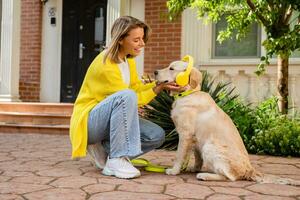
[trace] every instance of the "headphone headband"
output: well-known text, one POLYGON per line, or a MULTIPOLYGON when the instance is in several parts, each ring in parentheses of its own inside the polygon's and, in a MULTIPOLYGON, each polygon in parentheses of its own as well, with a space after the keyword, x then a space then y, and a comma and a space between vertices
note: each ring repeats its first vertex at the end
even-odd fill
POLYGON ((176 83, 181 86, 183 86, 187 85, 189 80, 189 76, 191 72, 192 68, 194 64, 193 56, 192 58, 190 55, 187 55, 183 57, 182 60, 183 61, 188 63, 188 65, 184 72, 180 72, 176 77, 176 83))

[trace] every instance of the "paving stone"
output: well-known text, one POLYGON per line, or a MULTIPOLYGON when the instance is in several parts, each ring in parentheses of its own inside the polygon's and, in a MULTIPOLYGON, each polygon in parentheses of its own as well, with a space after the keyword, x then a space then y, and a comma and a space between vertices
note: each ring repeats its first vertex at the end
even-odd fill
POLYGON ((88 200, 130 200, 134 199, 141 200, 170 200, 175 198, 167 195, 161 194, 137 193, 131 192, 116 191, 112 191, 114 192, 106 192, 98 194, 92 195, 90 199, 88 200))
POLYGON ((292 200, 295 198, 285 197, 274 196, 268 195, 262 195, 256 194, 254 195, 246 196, 245 195, 244 200, 260 200, 258 199, 267 200, 292 200))
POLYGON ((240 200, 240 198, 236 196, 231 195, 219 194, 215 194, 207 198, 207 200, 240 200))
POLYGON ((103 184, 99 183, 101 184, 95 184, 83 187, 82 189, 88 193, 88 194, 92 194, 106 192, 115 190, 116 186, 114 185, 107 184, 103 184))
POLYGON ((82 161, 66 160, 68 161, 59 162, 59 163, 54 165, 55 167, 70 168, 80 168, 84 167, 91 166, 91 162, 87 161, 82 161))
MULTIPOLYGON (((93 166, 93 170, 86 172, 84 172, 83 176, 89 177, 104 178, 109 177, 104 175, 101 173, 101 170, 99 170, 94 167, 93 166)), ((83 171, 82 168, 81 171, 83 171)))
POLYGON ((259 170, 264 173, 273 174, 283 174, 281 175, 288 174, 292 174, 299 175, 300 173, 300 169, 292 165, 282 164, 262 164, 259 170))
MULTIPOLYGON (((125 184, 129 184, 130 182, 134 182, 136 179, 121 179, 109 176, 105 176, 103 174, 101 178, 98 178, 98 182, 100 183, 107 184, 116 185, 125 184)), ((138 179, 140 178, 136 178, 138 179)))
POLYGON ((79 176, 69 176, 71 177, 66 177, 60 178, 51 183, 50 185, 57 187, 70 188, 82 188, 80 187, 84 186, 97 183, 97 179, 95 178, 79 176))
POLYGON ((0 157, 3 156, 8 156, 10 154, 7 152, 0 152, 0 157))
POLYGON ((128 184, 124 184, 120 186, 119 186, 118 190, 122 191, 133 192, 137 192, 154 193, 162 193, 164 189, 164 186, 160 185, 141 184, 134 183, 130 183, 128 184))
POLYGON ((23 163, 22 162, 18 160, 12 160, 14 161, 10 161, 0 162, 0 169, 4 171, 7 170, 16 170, 20 168, 19 166, 23 163))
POLYGON ((68 160, 70 160, 71 156, 70 155, 66 156, 59 154, 58 155, 43 157, 44 158, 39 158, 39 160, 45 161, 49 161, 62 162, 68 160))
POLYGON ((16 160, 14 159, 16 158, 12 157, 5 155, 0 155, 0 162, 7 161, 16 160))
POLYGON ((280 196, 296 196, 300 195, 300 191, 299 187, 291 186, 287 185, 271 184, 257 184, 255 185, 254 185, 246 187, 246 189, 262 194, 280 196))
POLYGON ((296 180, 300 180, 300 174, 298 175, 284 175, 283 174, 284 178, 288 178, 296 180))
POLYGON ((35 174, 31 172, 17 171, 6 171, 1 175, 8 176, 17 177, 22 176, 20 177, 28 176, 32 176, 35 174))
POLYGON ((213 190, 212 190, 208 187, 204 186, 191 184, 187 183, 181 183, 177 184, 173 184, 167 185, 167 187, 165 193, 166 194, 172 195, 181 198, 190 198, 203 199, 209 195, 213 194, 213 190))
POLYGON ((163 185, 175 183, 182 183, 184 182, 183 179, 178 176, 167 175, 162 173, 151 173, 153 174, 148 174, 140 177, 136 179, 134 179, 134 181, 139 183, 146 184, 159 185, 163 185))
MULTIPOLYGON (((145 199, 154 200, 158 199, 187 200, 206 199, 210 200, 219 199, 228 199, 235 200, 241 198, 245 200, 264 199, 269 200, 296 199, 300 200, 300 192, 299 187, 269 184, 258 184, 254 182, 246 181, 239 181, 233 182, 225 181, 221 182, 211 181, 200 181, 196 179, 196 173, 183 172, 177 176, 171 176, 160 173, 147 172, 142 170, 142 176, 138 178, 126 180, 102 175, 101 170, 97 170, 92 164, 91 160, 88 156, 77 161, 71 159, 71 148, 68 136, 29 134, 0 134, 0 199, 45 200, 70 200, 103 199, 107 200, 111 199, 115 200, 130 199, 145 199)), ((289 158, 269 156, 250 155, 250 159, 253 166, 262 172, 279 176, 300 180, 300 165, 299 158, 289 158)), ((177 152, 171 151, 157 150, 159 151, 153 151, 141 156, 156 164, 172 166, 177 152)), ((191 156, 189 167, 194 163, 194 158, 191 156)))
POLYGON ((5 182, 9 180, 10 179, 12 178, 8 176, 2 176, 1 174, 0 178, 0 182, 5 182))
POLYGON ((286 164, 300 164, 300 158, 296 158, 282 157, 277 157, 269 156, 262 159, 262 161, 266 163, 271 163, 286 164))
POLYGON ((178 177, 182 178, 185 182, 194 181, 196 182, 200 180, 197 180, 196 175, 198 173, 186 172, 181 172, 181 174, 177 175, 178 177))
POLYGON ((175 199, 173 200, 197 200, 199 199, 186 198, 177 198, 175 199))
POLYGON ((229 187, 233 187, 242 188, 246 186, 250 186, 251 185, 256 184, 256 182, 248 181, 202 181, 198 180, 188 179, 187 182, 190 183, 202 185, 207 186, 216 186, 229 187))
POLYGON ((25 171, 34 172, 39 170, 43 170, 52 168, 51 164, 52 165, 55 163, 52 163, 44 161, 30 161, 28 162, 27 162, 23 164, 21 164, 17 170, 18 171, 25 171))
POLYGON ((1 183, 0 184, 0 194, 22 194, 31 192, 35 191, 44 190, 52 187, 44 185, 28 184, 21 183, 7 182, 3 182, 1 183))
POLYGON ((0 194, 0 199, 3 200, 23 200, 25 199, 20 196, 12 194, 0 194))
POLYGON ((27 158, 42 158, 50 156, 55 156, 55 153, 54 152, 44 151, 25 151, 21 150, 23 151, 16 151, 11 153, 13 157, 17 157, 18 159, 18 157, 27 158))
POLYGON ((23 195, 29 200, 85 200, 86 198, 86 193, 78 189, 71 189, 61 188, 57 188, 55 189, 49 189, 44 191, 34 192, 29 194, 23 195))
POLYGON ((45 185, 52 181, 53 180, 55 179, 50 177, 45 177, 32 175, 30 176, 29 176, 21 177, 23 176, 15 177, 11 180, 11 182, 22 183, 28 183, 41 185, 45 185))
POLYGON ((266 155, 259 155, 253 154, 249 154, 249 157, 251 161, 256 160, 261 160, 267 157, 266 155))
POLYGON ((167 167, 169 167, 169 168, 173 166, 174 164, 174 160, 171 156, 171 158, 169 157, 170 158, 161 157, 151 160, 151 164, 152 163, 156 165, 159 165, 167 167))
POLYGON ((82 172, 86 174, 90 172, 94 172, 98 174, 102 173, 100 172, 102 171, 97 169, 93 166, 88 166, 86 167, 81 167, 79 168, 82 172))
POLYGON ((248 195, 253 194, 253 192, 240 188, 235 188, 231 187, 233 188, 227 187, 215 187, 211 186, 210 188, 213 190, 218 193, 226 194, 237 195, 235 196, 242 195, 248 195))
POLYGON ((44 170, 42 170, 35 173, 42 176, 56 177, 60 177, 75 176, 81 175, 82 172, 78 169, 59 168, 58 167, 56 168, 52 168, 44 170))

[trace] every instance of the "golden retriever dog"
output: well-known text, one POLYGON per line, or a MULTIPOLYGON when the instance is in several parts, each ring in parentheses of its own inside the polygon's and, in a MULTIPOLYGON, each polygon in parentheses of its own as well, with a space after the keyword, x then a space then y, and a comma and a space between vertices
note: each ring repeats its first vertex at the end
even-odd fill
MULTIPOLYGON (((201 87, 202 75, 200 71, 193 67, 189 77, 189 84, 184 87, 184 90, 189 91, 189 95, 183 95, 182 97, 176 98, 172 106, 171 117, 174 123, 179 136, 179 142, 175 162, 172 168, 166 169, 166 174, 171 175, 175 175, 179 174, 182 167, 187 161, 191 152, 194 151, 195 159, 194 171, 203 171, 196 175, 197 179, 207 181, 221 181, 228 180, 232 181, 241 180, 248 180, 267 183, 273 183, 299 185, 300 181, 284 178, 277 177, 260 173, 253 168, 250 162, 248 154, 238 131, 231 119, 214 101, 208 93, 200 91, 201 87)), ((178 73, 183 71, 187 68, 187 63, 183 61, 174 61, 168 67, 155 72, 155 79, 159 82, 170 82, 175 81, 178 73)))

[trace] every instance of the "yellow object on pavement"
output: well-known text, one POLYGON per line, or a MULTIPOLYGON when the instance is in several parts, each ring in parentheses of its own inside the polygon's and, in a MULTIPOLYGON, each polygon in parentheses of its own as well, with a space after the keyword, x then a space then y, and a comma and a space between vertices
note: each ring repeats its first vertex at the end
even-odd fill
POLYGON ((164 166, 162 166, 156 165, 147 160, 143 158, 138 158, 136 159, 132 159, 131 162, 134 166, 139 167, 144 167, 144 170, 147 171, 152 172, 165 173, 165 172, 168 167, 164 166))

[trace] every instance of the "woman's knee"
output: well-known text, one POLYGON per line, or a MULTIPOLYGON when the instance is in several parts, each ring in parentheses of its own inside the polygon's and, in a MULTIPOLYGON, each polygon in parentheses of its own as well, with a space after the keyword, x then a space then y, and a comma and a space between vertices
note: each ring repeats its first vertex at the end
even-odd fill
POLYGON ((163 130, 160 126, 160 129, 157 134, 158 147, 162 145, 164 143, 165 139, 165 133, 164 128, 163 130))
POLYGON ((114 108, 116 106, 122 105, 131 109, 132 107, 132 109, 136 108, 137 110, 137 97, 136 93, 133 90, 127 89, 116 92, 113 96, 112 96, 114 104, 114 108))
POLYGON ((163 129, 159 126, 158 126, 151 132, 153 133, 149 136, 151 137, 150 139, 153 144, 155 143, 156 148, 160 146, 164 143, 165 139, 165 133, 164 129, 163 129))
POLYGON ((122 99, 123 100, 128 103, 135 103, 136 105, 137 101, 137 96, 135 92, 133 90, 129 89, 125 89, 125 90, 120 91, 120 95, 122 99))

